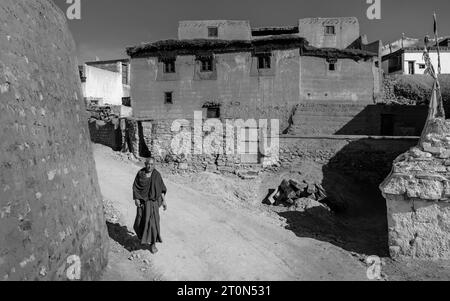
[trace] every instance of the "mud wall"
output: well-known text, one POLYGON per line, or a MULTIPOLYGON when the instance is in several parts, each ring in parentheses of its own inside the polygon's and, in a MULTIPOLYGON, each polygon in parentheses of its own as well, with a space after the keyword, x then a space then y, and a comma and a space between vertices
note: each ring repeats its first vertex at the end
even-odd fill
POLYGON ((311 102, 298 105, 292 118, 289 133, 297 135, 307 135, 311 136, 330 135, 357 135, 388 136, 420 136, 424 127, 428 112, 428 108, 424 106, 390 105, 374 105, 346 104, 327 102, 311 102))
POLYGON ((396 139, 374 139, 361 137, 357 138, 304 138, 282 137, 280 140, 280 162, 282 167, 288 168, 300 160, 312 160, 321 164, 331 170, 335 170, 347 175, 375 186, 379 185, 389 173, 391 169, 392 163, 398 156, 417 144, 418 140, 414 138, 396 139))
POLYGON ((322 48, 320 47, 340 48, 342 49, 347 47, 357 39, 360 35, 360 31, 358 19, 354 17, 345 17, 341 18, 307 18, 299 20, 299 35, 307 39, 311 46, 322 48), (326 26, 335 26, 335 34, 326 34, 326 26))
POLYGON ((115 151, 120 151, 122 148, 122 132, 119 119, 115 119, 111 121, 89 120, 89 129, 91 140, 94 143, 102 144, 111 148, 115 151))
POLYGON ((251 40, 251 30, 249 21, 223 20, 213 20, 205 21, 180 21, 178 31, 178 39, 213 39, 246 40, 251 40), (208 27, 218 27, 218 37, 212 37, 212 38, 208 36, 208 27))
POLYGON ((68 30, 64 14, 49 0, 1 0, 0 5, 0 122, 2 130, 0 134, 1 151, 0 160, 0 280, 89 280, 98 278, 107 263, 108 241, 100 194, 86 121, 85 110, 74 52, 75 44, 68 30))
POLYGON ((196 79, 196 65, 195 56, 178 56, 176 62, 176 74, 163 74, 163 65, 156 57, 131 59, 132 85, 131 89, 133 112, 135 118, 155 120, 193 118, 194 111, 205 111, 204 106, 210 103, 220 105, 220 117, 234 119, 243 118, 247 119, 274 118, 280 119, 282 128, 286 128, 288 119, 296 105, 311 102, 324 101, 331 104, 337 103, 348 104, 372 104, 379 93, 379 77, 372 60, 356 62, 348 59, 337 60, 337 71, 329 72, 326 60, 322 58, 300 56, 299 50, 273 51, 272 67, 266 75, 257 75, 257 59, 249 53, 237 53, 219 54, 215 56, 216 67, 214 79, 206 80, 196 79), (165 103, 165 92, 172 92, 172 103, 165 103))
POLYGON ((300 79, 300 99, 306 102, 328 101, 330 103, 374 104, 376 99, 380 94, 380 86, 379 69, 375 67, 372 60, 366 61, 362 60, 357 62, 351 59, 338 59, 335 64, 336 71, 330 71, 328 62, 322 58, 305 56, 301 58, 300 79))

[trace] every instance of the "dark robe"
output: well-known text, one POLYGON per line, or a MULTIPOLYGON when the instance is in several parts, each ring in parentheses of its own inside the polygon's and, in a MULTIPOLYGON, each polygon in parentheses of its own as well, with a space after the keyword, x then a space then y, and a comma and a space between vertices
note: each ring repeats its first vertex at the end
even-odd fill
POLYGON ((134 225, 134 230, 142 244, 149 244, 162 243, 160 231, 160 220, 159 209, 162 204, 162 194, 166 194, 167 190, 160 173, 155 169, 152 173, 151 177, 147 179, 144 168, 137 175, 133 187, 133 199, 141 201, 141 206, 137 208, 137 213, 134 225))

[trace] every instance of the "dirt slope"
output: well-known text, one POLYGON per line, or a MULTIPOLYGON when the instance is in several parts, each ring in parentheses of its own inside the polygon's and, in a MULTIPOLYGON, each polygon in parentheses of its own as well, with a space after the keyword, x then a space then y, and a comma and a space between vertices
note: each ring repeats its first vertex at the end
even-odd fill
MULTIPOLYGON (((152 268, 164 280, 366 280, 366 268, 347 252, 328 243, 318 241, 308 238, 301 238, 276 224, 270 217, 252 213, 247 209, 225 205, 215 197, 165 180, 169 191, 168 196, 169 210, 162 213, 162 232, 164 244, 159 245, 160 252, 152 257, 145 251, 143 256, 150 259, 152 268)), ((117 160, 107 148, 95 144, 94 151, 101 190, 105 198, 111 201, 115 208, 121 213, 123 226, 132 229, 135 209, 131 199, 131 186, 139 167, 128 162, 117 160)), ((119 264, 112 262, 112 266, 119 264)))

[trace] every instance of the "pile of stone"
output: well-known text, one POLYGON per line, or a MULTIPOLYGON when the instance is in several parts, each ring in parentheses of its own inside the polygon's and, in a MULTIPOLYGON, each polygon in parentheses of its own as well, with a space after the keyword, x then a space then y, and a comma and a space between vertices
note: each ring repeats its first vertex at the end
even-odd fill
POLYGON ((304 181, 300 182, 295 180, 283 180, 277 190, 274 191, 267 199, 270 204, 276 206, 280 206, 291 207, 297 210, 302 211, 315 207, 323 207, 329 211, 329 209, 325 203, 328 198, 326 191, 321 184, 312 182, 304 181))

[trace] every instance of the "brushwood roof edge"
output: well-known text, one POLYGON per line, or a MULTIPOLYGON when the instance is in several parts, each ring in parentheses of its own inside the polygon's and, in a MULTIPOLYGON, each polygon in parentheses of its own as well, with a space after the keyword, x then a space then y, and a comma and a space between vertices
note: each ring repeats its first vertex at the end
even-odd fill
POLYGON ((319 48, 311 46, 305 38, 294 35, 287 34, 267 37, 257 38, 250 40, 226 40, 198 39, 180 40, 172 39, 164 40, 148 43, 143 43, 137 46, 127 47, 127 53, 131 58, 154 57, 158 57, 168 55, 195 55, 203 52, 217 53, 215 54, 238 52, 250 52, 261 49, 274 50, 300 49, 301 55, 308 56, 328 57, 339 58, 351 58, 357 60, 364 59, 366 60, 378 56, 378 54, 363 50, 355 49, 319 48))

